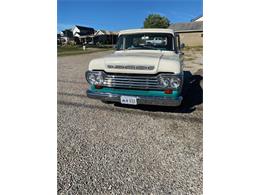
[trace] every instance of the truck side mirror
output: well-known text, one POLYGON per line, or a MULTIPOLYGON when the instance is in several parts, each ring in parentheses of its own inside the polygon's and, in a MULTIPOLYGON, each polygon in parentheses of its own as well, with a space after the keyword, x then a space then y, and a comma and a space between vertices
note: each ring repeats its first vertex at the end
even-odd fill
POLYGON ((180 47, 182 50, 185 46, 185 44, 183 43, 181 43, 180 47))

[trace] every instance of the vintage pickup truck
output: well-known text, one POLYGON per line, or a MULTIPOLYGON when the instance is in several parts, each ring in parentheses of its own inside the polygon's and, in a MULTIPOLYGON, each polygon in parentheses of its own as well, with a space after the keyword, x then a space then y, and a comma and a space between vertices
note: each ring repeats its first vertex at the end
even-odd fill
POLYGON ((101 100, 104 102, 118 102, 122 104, 130 104, 134 105, 141 104, 167 106, 179 106, 182 101, 182 88, 184 76, 183 75, 183 54, 180 50, 181 47, 179 37, 170 29, 133 29, 120 31, 115 52, 102 58, 93 59, 89 64, 89 68, 85 75, 90 86, 87 91, 87 97, 101 100))

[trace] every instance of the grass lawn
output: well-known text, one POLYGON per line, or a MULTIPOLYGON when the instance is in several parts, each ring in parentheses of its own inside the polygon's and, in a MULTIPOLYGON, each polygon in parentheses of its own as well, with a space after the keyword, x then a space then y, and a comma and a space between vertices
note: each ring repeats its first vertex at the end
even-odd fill
POLYGON ((76 55, 81 54, 85 54, 97 52, 103 51, 112 50, 112 48, 105 47, 101 48, 93 47, 87 47, 86 50, 83 50, 82 46, 58 46, 57 49, 57 55, 60 56, 76 55))

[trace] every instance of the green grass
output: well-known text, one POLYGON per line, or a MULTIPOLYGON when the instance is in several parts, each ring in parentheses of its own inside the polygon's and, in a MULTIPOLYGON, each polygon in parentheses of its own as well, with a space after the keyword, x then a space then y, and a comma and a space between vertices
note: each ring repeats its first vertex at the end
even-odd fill
POLYGON ((93 47, 86 48, 86 50, 83 50, 82 46, 58 46, 57 49, 57 55, 60 56, 76 55, 83 54, 87 54, 97 52, 112 50, 112 48, 105 47, 101 48, 93 47))

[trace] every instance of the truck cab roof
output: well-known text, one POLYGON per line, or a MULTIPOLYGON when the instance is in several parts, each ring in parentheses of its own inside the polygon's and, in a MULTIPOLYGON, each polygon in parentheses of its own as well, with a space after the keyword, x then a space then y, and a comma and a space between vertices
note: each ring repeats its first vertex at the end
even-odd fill
POLYGON ((169 33, 173 35, 174 37, 174 31, 172 29, 156 28, 146 28, 142 29, 133 29, 123 30, 119 32, 119 36, 125 34, 131 34, 146 33, 169 33))

